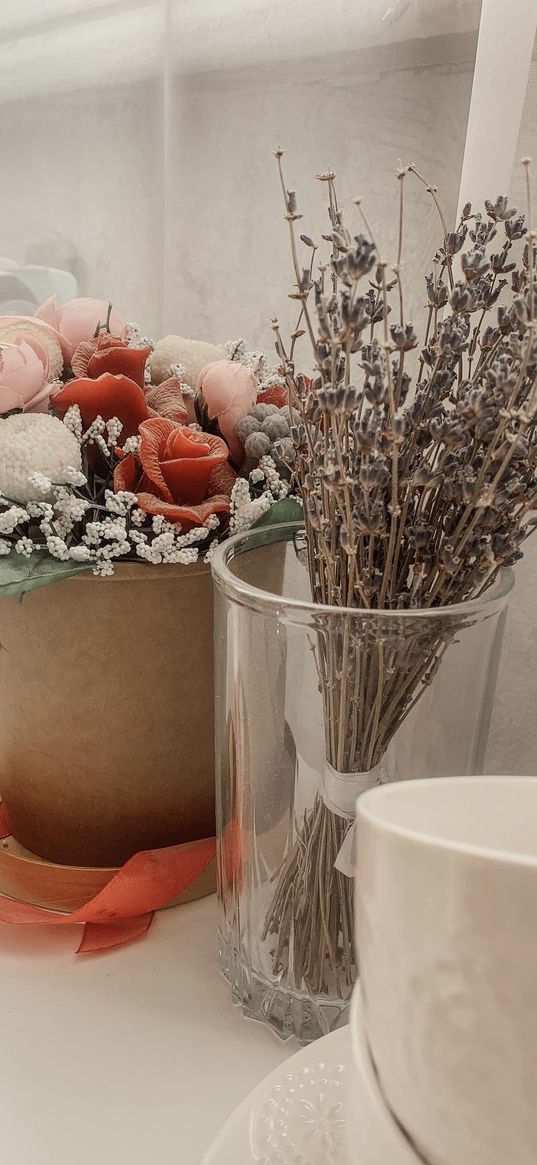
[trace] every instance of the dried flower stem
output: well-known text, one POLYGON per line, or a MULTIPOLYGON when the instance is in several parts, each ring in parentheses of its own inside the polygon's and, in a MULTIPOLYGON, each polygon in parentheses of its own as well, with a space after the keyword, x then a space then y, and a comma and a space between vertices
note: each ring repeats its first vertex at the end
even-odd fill
MULTIPOLYGON (((294 354, 288 361, 278 330, 277 347, 285 362, 287 383, 301 420, 294 430, 297 484, 303 498, 312 597, 319 606, 315 652, 323 702, 327 759, 340 773, 367 772, 377 767, 399 728, 418 703, 463 623, 463 616, 443 617, 441 632, 433 611, 483 594, 502 568, 521 557, 521 546, 537 525, 529 515, 537 497, 537 376, 535 239, 531 223, 529 160, 525 160, 530 228, 502 196, 485 204, 485 217, 466 206, 454 231, 450 231, 436 189, 412 164, 400 168, 397 257, 392 269, 380 258, 359 201, 357 206, 368 235, 352 234, 345 224, 332 171, 318 177, 327 184, 330 256, 314 278, 312 262, 301 268, 294 227, 299 215, 294 193, 287 190, 279 151, 278 164, 300 310, 312 348, 315 375, 311 384, 294 373, 294 354), (412 172, 434 200, 444 236, 427 279, 428 311, 422 346, 405 313, 402 271, 404 253, 404 182, 412 172), (394 627, 385 612, 415 609, 421 616, 394 627), (521 264, 511 259, 516 242, 526 243, 521 264), (389 321, 392 290, 397 295, 397 324, 389 321), (512 280, 507 304, 497 304, 510 274, 512 280), (339 619, 323 613, 323 606, 344 608, 339 619), (454 278, 453 258, 460 254, 461 278, 454 278), (505 236, 497 252, 492 245, 501 228, 505 236)), ((291 841, 265 929, 275 937, 274 964, 291 970, 298 989, 345 995, 356 971, 349 942, 352 907, 350 882, 334 874, 334 861, 347 827, 318 799, 291 841)))

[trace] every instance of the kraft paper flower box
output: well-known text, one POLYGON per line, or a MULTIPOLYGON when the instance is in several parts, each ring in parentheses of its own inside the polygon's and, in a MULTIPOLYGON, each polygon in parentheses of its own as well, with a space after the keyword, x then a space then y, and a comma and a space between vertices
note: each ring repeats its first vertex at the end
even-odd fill
POLYGON ((291 414, 279 371, 240 341, 223 347, 170 335, 156 345, 122 320, 106 301, 82 299, 61 305, 53 298, 32 317, 0 317, 0 788, 9 827, 20 845, 49 861, 78 866, 116 867, 138 852, 214 836, 213 642, 211 553, 222 538, 259 520, 282 520, 299 505, 290 498, 291 414))

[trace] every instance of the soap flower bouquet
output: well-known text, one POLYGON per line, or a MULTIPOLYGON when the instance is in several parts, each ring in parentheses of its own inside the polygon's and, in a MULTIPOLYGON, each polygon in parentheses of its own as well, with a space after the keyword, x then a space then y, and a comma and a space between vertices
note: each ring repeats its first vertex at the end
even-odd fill
POLYGON ((259 521, 275 504, 274 521, 282 520, 281 504, 298 506, 290 500, 294 448, 289 434, 294 420, 279 368, 271 368, 263 353, 249 352, 243 339, 222 346, 172 335, 154 343, 133 324, 125 324, 116 310, 104 300, 82 298, 60 305, 53 296, 31 316, 0 317, 0 573, 3 583, 46 570, 59 575, 90 568, 99 576, 112 575, 115 561, 125 560, 167 564, 195 562, 201 554, 208 561, 219 539, 259 521))

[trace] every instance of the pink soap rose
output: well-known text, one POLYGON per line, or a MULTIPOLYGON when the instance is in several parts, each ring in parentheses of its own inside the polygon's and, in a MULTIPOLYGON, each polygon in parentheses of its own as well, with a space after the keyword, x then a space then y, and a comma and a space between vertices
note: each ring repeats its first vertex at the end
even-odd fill
POLYGON ((47 413, 50 392, 48 351, 44 343, 29 330, 13 343, 0 343, 0 416, 20 408, 25 412, 47 413))
POLYGON ((54 380, 61 376, 64 362, 61 337, 55 329, 45 322, 34 317, 19 315, 11 316, 0 316, 0 343, 14 343, 22 339, 31 342, 32 338, 37 338, 47 348, 49 363, 49 380, 54 380))
POLYGON ((201 392, 207 408, 209 419, 216 420, 221 433, 228 445, 232 459, 236 464, 240 464, 243 456, 243 448, 235 433, 236 424, 251 411, 257 400, 258 382, 253 372, 242 364, 224 358, 210 363, 203 368, 199 375, 197 387, 201 392))
MULTIPOLYGON (((109 305, 107 301, 93 298, 78 298, 61 305, 55 294, 36 310, 35 317, 49 324, 60 336, 65 357, 69 364, 78 345, 94 336, 99 324, 104 327, 108 317, 109 305)), ((108 323, 110 335, 122 338, 126 327, 116 311, 112 309, 108 323)))

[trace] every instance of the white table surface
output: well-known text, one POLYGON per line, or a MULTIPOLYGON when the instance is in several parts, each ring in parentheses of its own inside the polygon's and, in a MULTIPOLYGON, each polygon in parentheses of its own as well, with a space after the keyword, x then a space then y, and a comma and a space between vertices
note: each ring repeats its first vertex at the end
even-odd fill
POLYGON ((130 946, 94 956, 74 956, 80 929, 70 926, 43 928, 0 925, 0 1138, 2 1162, 12 1165, 197 1165, 217 1130, 241 1100, 268 1073, 296 1050, 294 1043, 282 1044, 263 1026, 245 1020, 230 1002, 229 989, 216 970, 216 900, 212 898, 158 914, 148 935, 130 946))

